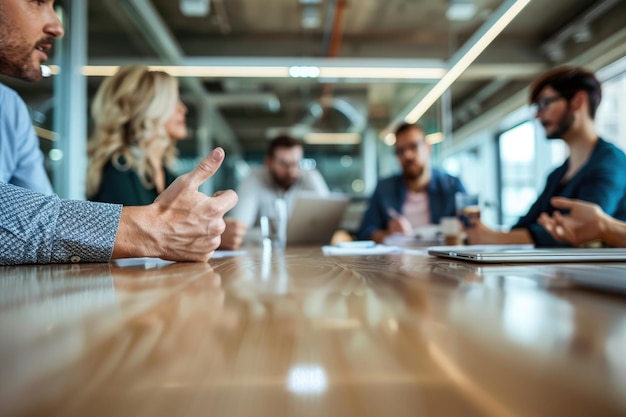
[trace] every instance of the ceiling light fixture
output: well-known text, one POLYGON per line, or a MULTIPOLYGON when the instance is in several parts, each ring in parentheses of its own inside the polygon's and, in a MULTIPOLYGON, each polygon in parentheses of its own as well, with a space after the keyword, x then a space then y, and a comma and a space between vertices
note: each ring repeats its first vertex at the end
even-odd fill
POLYGON ((344 67, 321 67, 319 78, 341 78, 364 79, 383 79, 406 80, 439 80, 445 75, 446 71, 442 68, 384 68, 386 67, 374 68, 344 67))
POLYGON ((357 133, 331 133, 314 132, 304 135, 304 141, 306 144, 319 145, 355 145, 361 143, 361 135, 357 133))
MULTIPOLYGON (((375 79, 379 80, 426 81, 440 80, 446 73, 445 69, 440 67, 416 67, 412 68, 398 67, 360 67, 354 66, 338 67, 330 66, 326 67, 314 66, 256 66, 234 65, 206 66, 202 65, 184 66, 148 65, 153 70, 160 70, 178 77, 236 78, 311 78, 334 79, 375 79)), ((116 73, 120 66, 114 65, 89 65, 82 68, 82 75, 98 77, 110 76, 116 73)), ((52 74, 58 73, 58 67, 54 67, 52 74)))
POLYGON ((315 66, 291 66, 288 71, 290 76, 296 78, 317 78, 320 74, 320 68, 315 66))
MULTIPOLYGON (((216 66, 171 66, 151 65, 149 68, 156 71, 163 71, 177 77, 196 77, 221 78, 289 78, 289 67, 266 67, 262 66, 238 67, 216 66)), ((101 77, 114 75, 120 66, 84 66, 81 73, 86 76, 97 76, 101 77)))
POLYGON ((179 5, 180 10, 183 15, 189 17, 199 17, 208 16, 210 9, 210 4, 209 0, 180 0, 179 5))
POLYGON ((426 144, 432 145, 438 143, 443 142, 444 138, 444 136, 442 132, 434 132, 436 133, 429 134, 425 136, 424 140, 426 144))
MULTIPOLYGON (((531 0, 508 0, 495 12, 494 12, 490 18, 466 43, 455 55, 451 61, 451 66, 449 70, 433 87, 404 117, 404 121, 408 123, 416 123, 424 114, 441 96, 452 84, 474 61, 524 8, 531 0)), ((395 125, 399 124, 399 120, 393 120, 395 121, 382 132, 381 137, 385 137, 386 134, 391 131, 395 125)))
POLYGON ((52 70, 49 65, 41 64, 40 67, 42 77, 47 78, 51 76, 52 74, 52 70))
POLYGON ((384 138, 384 142, 387 146, 391 146, 395 145, 396 142, 396 138, 395 134, 390 132, 384 138))
POLYGON ((467 21, 471 20, 474 16, 476 12, 476 7, 473 0, 450 0, 448 7, 446 11, 446 18, 451 21, 467 21))

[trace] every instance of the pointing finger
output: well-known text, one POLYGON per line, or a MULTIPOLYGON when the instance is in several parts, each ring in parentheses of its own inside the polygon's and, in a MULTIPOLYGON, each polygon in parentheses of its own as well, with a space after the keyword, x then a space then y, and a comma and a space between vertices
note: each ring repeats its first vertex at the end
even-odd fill
POLYGON ((214 149, 211 153, 199 162, 199 163, 188 175, 191 185, 194 189, 198 189, 200 185, 210 178, 218 169, 221 165, 225 156, 225 151, 219 147, 214 149))

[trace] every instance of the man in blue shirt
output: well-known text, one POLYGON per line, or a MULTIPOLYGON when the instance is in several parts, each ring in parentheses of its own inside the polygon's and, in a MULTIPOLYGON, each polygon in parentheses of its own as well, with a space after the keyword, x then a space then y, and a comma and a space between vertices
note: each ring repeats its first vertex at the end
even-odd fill
MULTIPOLYGON (((206 262, 220 244, 225 225, 223 215, 236 204, 237 195, 229 189, 209 197, 199 192, 198 187, 215 173, 223 161, 225 155, 222 149, 216 148, 193 171, 181 176, 149 206, 134 207, 81 201, 63 200, 0 181, 0 265, 34 263, 106 262, 112 258, 139 257, 159 257, 163 259, 206 262)), ((41 79, 40 64, 46 60, 54 39, 63 36, 63 28, 54 10, 54 0, 1 0, 0 5, 0 73, 30 81, 41 79)), ((0 105, 0 120, 12 120, 14 116, 2 101, 0 105)), ((2 132, 9 135, 8 140, 18 141, 25 140, 16 133, 2 132)))
POLYGON ((594 74, 581 68, 571 67, 558 67, 544 74, 535 81, 531 88, 530 101, 535 110, 535 115, 544 128, 548 139, 562 139, 569 147, 569 158, 549 175, 544 189, 527 214, 519 219, 510 232, 503 233, 491 230, 477 220, 472 227, 466 228, 469 244, 509 244, 532 243, 538 246, 554 246, 561 245, 537 222, 542 213, 552 214, 555 209, 551 202, 551 197, 562 197, 578 199, 597 204, 604 212, 621 220, 626 220, 626 176, 622 174, 626 169, 626 156, 622 150, 600 138, 596 133, 594 121, 596 111, 601 100, 601 86, 594 74))
POLYGON ((52 194, 53 190, 43 165, 43 156, 38 143, 26 105, 16 92, 0 83, 0 102, 2 106, 0 113, 0 182, 17 185, 45 194, 52 194))
POLYGON ((425 131, 419 124, 403 124, 396 131, 395 153, 402 168, 402 173, 382 180, 378 184, 371 198, 357 234, 358 239, 371 239, 380 243, 388 236, 394 234, 412 235, 414 228, 431 224, 438 224, 441 217, 455 216, 455 194, 459 192, 466 193, 459 179, 430 166, 431 145, 425 144, 425 131))

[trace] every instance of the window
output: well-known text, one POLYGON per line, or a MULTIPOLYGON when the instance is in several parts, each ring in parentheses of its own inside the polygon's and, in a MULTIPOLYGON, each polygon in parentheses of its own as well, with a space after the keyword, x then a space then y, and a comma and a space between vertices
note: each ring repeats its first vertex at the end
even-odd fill
POLYGON ((623 117, 626 112, 626 57, 598 72, 598 78, 602 79, 606 77, 602 85, 603 98, 596 115, 596 124, 597 130, 601 137, 613 143, 623 149, 626 149, 626 118, 623 117))
POLYGON ((547 176, 553 169, 562 164, 568 155, 566 145, 560 140, 546 140, 544 130, 534 121, 527 121, 500 134, 498 138, 500 167, 500 180, 501 224, 505 226, 511 226, 517 221, 519 217, 525 215, 544 187, 547 176))
POLYGON ((520 216, 524 215, 537 196, 534 177, 535 167, 535 138, 533 122, 526 122, 501 134, 499 138, 499 149, 501 176, 501 207, 502 223, 508 226, 512 225, 520 216))

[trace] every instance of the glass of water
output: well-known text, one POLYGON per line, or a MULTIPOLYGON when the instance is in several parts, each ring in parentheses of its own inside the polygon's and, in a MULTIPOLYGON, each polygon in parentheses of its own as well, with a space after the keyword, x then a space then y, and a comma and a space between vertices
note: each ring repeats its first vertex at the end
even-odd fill
POLYGON ((263 210, 260 219, 261 237, 262 235, 263 245, 282 250, 286 247, 287 223, 287 209, 285 200, 282 198, 277 198, 267 205, 263 210))

